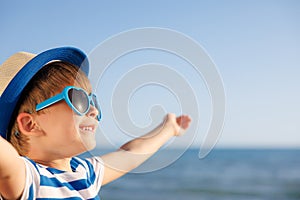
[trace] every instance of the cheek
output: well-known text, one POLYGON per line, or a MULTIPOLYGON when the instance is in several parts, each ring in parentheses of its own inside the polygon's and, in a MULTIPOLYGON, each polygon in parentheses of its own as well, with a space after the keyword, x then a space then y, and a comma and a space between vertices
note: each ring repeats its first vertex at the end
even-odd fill
POLYGON ((39 117, 39 124, 40 126, 46 134, 57 135, 66 135, 70 136, 70 134, 74 134, 74 131, 76 131, 76 120, 74 119, 74 115, 72 110, 65 104, 59 103, 58 103, 48 108, 50 109, 45 114, 41 114, 39 117))
POLYGON ((74 120, 75 126, 77 129, 77 134, 78 132, 80 142, 83 146, 85 150, 89 150, 93 149, 96 145, 96 143, 95 134, 90 134, 82 133, 79 129, 80 124, 83 123, 87 121, 87 119, 83 117, 78 115, 74 115, 74 120))
POLYGON ((71 135, 72 132, 74 132, 74 124, 72 120, 68 120, 65 118, 53 117, 50 115, 43 117, 40 121, 40 127, 44 132, 47 136, 53 136, 61 138, 62 136, 71 135))

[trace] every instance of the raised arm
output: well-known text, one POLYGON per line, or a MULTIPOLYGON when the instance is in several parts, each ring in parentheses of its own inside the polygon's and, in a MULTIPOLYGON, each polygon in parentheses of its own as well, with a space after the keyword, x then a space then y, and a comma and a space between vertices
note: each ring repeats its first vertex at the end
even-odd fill
POLYGON ((189 116, 183 115, 179 117, 176 117, 175 114, 168 114, 163 122, 156 128, 150 132, 143 136, 135 139, 127 143, 121 147, 118 151, 107 154, 101 157, 104 162, 105 166, 104 176, 103 181, 103 185, 112 181, 116 179, 137 167, 153 155, 163 145, 172 137, 181 135, 185 130, 189 127, 191 120, 189 116))
POLYGON ((1 196, 5 199, 19 199, 24 189, 25 183, 25 164, 24 162, 12 145, 5 140, 0 136, 0 192, 1 196))

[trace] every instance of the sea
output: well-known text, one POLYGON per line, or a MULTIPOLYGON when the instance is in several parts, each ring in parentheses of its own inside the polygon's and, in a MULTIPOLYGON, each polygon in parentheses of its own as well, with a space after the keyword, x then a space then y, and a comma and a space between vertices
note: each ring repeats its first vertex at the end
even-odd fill
MULTIPOLYGON (((173 162, 160 169, 144 172, 139 171, 128 174, 102 187, 99 194, 102 200, 293 200, 300 199, 300 149, 215 149, 208 154, 205 158, 199 160, 197 149, 188 149, 173 162)), ((161 161, 166 160, 178 150, 168 150, 161 153, 159 158, 161 161)))

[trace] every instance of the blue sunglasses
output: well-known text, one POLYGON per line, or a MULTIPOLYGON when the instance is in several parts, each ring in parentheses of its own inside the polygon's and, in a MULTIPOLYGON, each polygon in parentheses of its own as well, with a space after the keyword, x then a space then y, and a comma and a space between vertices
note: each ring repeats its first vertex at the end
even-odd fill
POLYGON ((66 100, 65 101, 72 110, 77 114, 81 116, 85 115, 90 109, 91 105, 95 107, 98 111, 99 113, 97 116, 97 120, 100 121, 101 117, 101 112, 100 107, 98 103, 96 95, 92 93, 89 96, 86 91, 80 88, 79 88, 72 86, 66 86, 61 93, 54 96, 40 103, 36 106, 36 111, 39 111, 58 102, 62 100, 66 100))

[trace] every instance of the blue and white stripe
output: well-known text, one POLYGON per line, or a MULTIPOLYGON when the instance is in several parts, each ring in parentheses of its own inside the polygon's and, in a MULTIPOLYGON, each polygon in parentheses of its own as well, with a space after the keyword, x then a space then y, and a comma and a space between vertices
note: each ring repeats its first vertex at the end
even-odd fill
POLYGON ((87 159, 82 159, 75 157, 71 161, 71 165, 73 172, 68 172, 62 171, 52 168, 47 167, 36 163, 28 158, 24 158, 26 166, 26 183, 24 191, 21 199, 32 200, 36 199, 39 200, 63 200, 61 199, 77 200, 81 199, 98 200, 100 199, 98 195, 101 185, 103 177, 104 169, 101 159, 96 157, 87 159))

